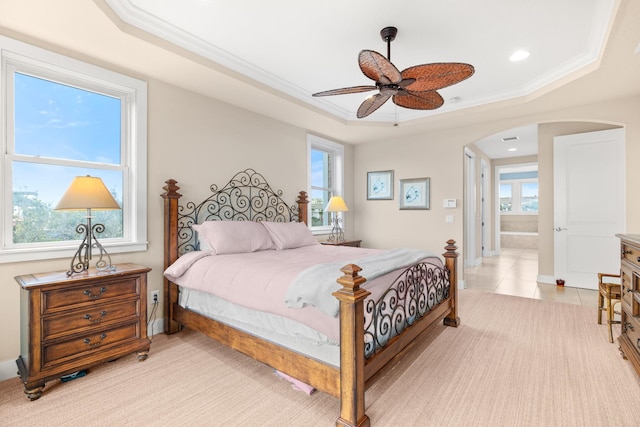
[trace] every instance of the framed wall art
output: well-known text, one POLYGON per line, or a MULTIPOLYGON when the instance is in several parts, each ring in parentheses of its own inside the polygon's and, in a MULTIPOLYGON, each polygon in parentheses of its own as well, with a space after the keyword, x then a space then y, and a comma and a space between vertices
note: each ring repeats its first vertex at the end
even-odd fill
POLYGON ((399 201, 401 210, 406 209, 429 209, 430 205, 429 201, 430 197, 430 178, 417 178, 413 179, 400 179, 400 194, 399 201))
POLYGON ((393 170, 383 171, 367 172, 367 200, 393 200, 394 197, 393 192, 393 170))

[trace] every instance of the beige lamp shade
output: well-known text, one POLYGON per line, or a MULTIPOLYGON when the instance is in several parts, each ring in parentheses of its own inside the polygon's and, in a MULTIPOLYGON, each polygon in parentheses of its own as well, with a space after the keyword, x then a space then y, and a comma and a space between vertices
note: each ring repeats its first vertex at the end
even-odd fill
POLYGON ((103 210, 121 209, 119 205, 113 197, 103 182, 99 177, 88 176, 79 176, 75 178, 54 210, 82 210, 86 209, 103 210))
POLYGON ((335 196, 331 197, 325 209, 325 211, 330 212, 343 212, 348 211, 348 208, 342 197, 338 196, 335 196))

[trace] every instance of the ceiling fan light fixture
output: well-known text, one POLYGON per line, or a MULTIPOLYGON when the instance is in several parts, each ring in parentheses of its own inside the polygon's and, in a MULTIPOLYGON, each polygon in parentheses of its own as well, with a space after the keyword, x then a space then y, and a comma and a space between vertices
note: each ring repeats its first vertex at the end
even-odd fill
POLYGON ((398 94, 399 89, 398 85, 392 84, 388 84, 390 85, 381 85, 380 90, 380 94, 386 96, 393 96, 397 94, 398 94))

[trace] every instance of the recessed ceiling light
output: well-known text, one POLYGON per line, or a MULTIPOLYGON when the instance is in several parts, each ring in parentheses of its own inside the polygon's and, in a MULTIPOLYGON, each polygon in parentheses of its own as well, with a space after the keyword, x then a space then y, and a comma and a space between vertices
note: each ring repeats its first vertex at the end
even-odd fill
POLYGON ((513 147, 515 148, 509 148, 508 151, 511 152, 517 151, 517 148, 513 147))
POLYGON ((510 61, 514 62, 523 60, 529 57, 530 56, 530 52, 523 50, 517 50, 509 57, 510 61))

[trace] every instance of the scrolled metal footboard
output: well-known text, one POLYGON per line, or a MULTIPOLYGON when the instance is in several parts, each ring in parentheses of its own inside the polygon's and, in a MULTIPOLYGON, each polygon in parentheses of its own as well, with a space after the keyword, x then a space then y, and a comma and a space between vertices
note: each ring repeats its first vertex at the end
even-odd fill
POLYGON ((448 298, 450 289, 449 272, 442 264, 424 261, 409 267, 399 275, 388 290, 376 301, 370 299, 365 301, 365 358, 369 358, 375 354, 378 349, 385 347, 390 340, 399 334, 448 298))

